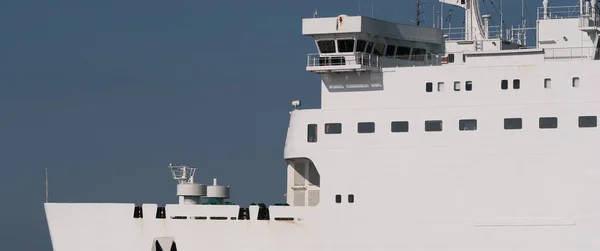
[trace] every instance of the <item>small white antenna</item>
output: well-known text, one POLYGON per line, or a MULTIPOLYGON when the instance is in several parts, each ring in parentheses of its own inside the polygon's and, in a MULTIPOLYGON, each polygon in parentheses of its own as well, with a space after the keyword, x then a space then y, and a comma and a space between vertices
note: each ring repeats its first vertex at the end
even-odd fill
POLYGON ((48 203, 49 199, 48 201, 49 194, 48 189, 48 168, 45 168, 45 203, 48 203))
POLYGON ((372 0, 372 4, 371 8, 372 6, 371 10, 372 8, 372 13, 371 17, 374 18, 374 0, 372 0))
POLYGON ((362 15, 361 14, 361 0, 358 0, 358 16, 362 15))
POLYGON ((318 14, 318 12, 317 8, 315 8, 313 14, 313 18, 316 18, 318 14))

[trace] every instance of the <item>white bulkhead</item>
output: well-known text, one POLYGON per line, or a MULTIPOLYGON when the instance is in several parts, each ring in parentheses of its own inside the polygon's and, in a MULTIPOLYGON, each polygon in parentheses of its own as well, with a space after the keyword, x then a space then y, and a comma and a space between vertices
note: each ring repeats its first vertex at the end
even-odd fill
POLYGON ((284 152, 287 165, 286 205, 236 205, 229 202, 230 187, 219 185, 206 186, 194 183, 195 168, 187 166, 169 166, 178 184, 179 205, 46 203, 45 208, 54 251, 92 250, 283 250, 287 251, 326 250, 390 250, 531 251, 598 250, 600 246, 600 166, 600 131, 597 118, 600 114, 600 86, 597 82, 600 65, 598 36, 600 31, 595 0, 573 7, 551 6, 548 0, 541 1, 536 26, 538 40, 530 47, 520 29, 505 31, 490 26, 480 14, 477 0, 441 0, 465 9, 468 26, 458 29, 436 29, 397 24, 366 17, 345 16, 303 19, 303 34, 315 38, 316 53, 307 54, 306 70, 321 76, 321 109, 300 109, 300 101, 293 101, 284 152))

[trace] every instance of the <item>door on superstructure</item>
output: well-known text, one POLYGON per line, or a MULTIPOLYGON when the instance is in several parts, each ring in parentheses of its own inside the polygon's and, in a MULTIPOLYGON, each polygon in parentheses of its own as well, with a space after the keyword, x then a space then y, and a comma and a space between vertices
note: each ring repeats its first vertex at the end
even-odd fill
POLYGON ((288 176, 288 196, 287 200, 289 205, 296 206, 315 206, 319 204, 320 196, 320 176, 318 171, 313 162, 307 159, 297 159, 295 160, 291 160, 288 165, 288 171, 291 175, 288 176))

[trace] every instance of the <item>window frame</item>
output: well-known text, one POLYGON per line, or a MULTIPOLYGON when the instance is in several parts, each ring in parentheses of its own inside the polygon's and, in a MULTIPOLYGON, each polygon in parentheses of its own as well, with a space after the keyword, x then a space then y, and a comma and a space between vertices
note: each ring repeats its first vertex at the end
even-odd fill
MULTIPOLYGON (((390 132, 395 133, 406 133, 410 131, 410 125, 409 121, 391 121, 390 126, 390 132), (403 130, 395 131, 394 128, 395 123, 397 125, 406 125, 406 129, 405 131, 403 130)), ((405 127, 400 127, 403 128, 405 127)))
POLYGON ((324 130, 325 130, 325 134, 331 135, 335 135, 342 134, 343 130, 343 128, 342 123, 325 123, 324 130), (339 124, 339 132, 335 131, 333 132, 331 132, 327 129, 330 128, 332 126, 338 126, 339 124))
POLYGON ((508 81, 507 79, 503 79, 502 81, 501 79, 501 89, 503 90, 507 90, 508 88, 508 81))
POLYGON ((508 118, 504 118, 504 130, 522 130, 523 128, 523 119, 518 117, 510 117, 508 118), (517 127, 507 127, 507 122, 509 121, 519 121, 519 126, 517 127))
POLYGON ((477 119, 461 119, 460 118, 458 128, 459 126, 459 131, 477 131, 478 122, 477 119), (474 121, 475 122, 474 124, 474 128, 472 129, 464 129, 467 127, 463 126, 463 123, 472 122, 474 121))
POLYGON ((556 117, 540 117, 538 121, 538 125, 539 129, 557 129, 558 127, 558 118, 556 117), (548 125, 542 123, 545 123, 545 121, 552 122, 552 124, 548 125))
POLYGON ((581 128, 594 128, 598 127, 598 125, 597 120, 598 122, 597 116, 593 115, 590 115, 586 116, 579 116, 578 119, 578 127, 581 128), (581 119, 585 119, 587 118, 593 118, 593 124, 592 126, 586 125, 582 125, 582 122, 586 122, 581 119))
POLYGON ((425 132, 442 132, 443 130, 443 120, 426 120, 425 122, 425 126, 424 128, 425 132), (432 130, 431 131, 431 126, 433 125, 437 126, 432 130), (437 125, 431 123, 438 123, 437 125), (439 128, 438 130, 437 127, 439 124, 439 128))
POLYGON ((314 143, 318 142, 318 124, 308 124, 307 127, 307 142, 310 143, 314 143), (314 140, 311 140, 311 136, 313 136, 314 138, 314 140), (311 128, 315 128, 311 130, 311 128), (312 135, 311 134, 311 132, 313 132, 312 135))
MULTIPOLYGON (((375 123, 373 122, 358 122, 357 125, 357 133, 362 134, 370 134, 375 133, 376 128, 375 127, 375 123), (361 130, 361 126, 368 126, 372 126, 372 130, 362 131, 361 130)), ((369 128, 367 127, 367 129, 371 129, 369 128)))

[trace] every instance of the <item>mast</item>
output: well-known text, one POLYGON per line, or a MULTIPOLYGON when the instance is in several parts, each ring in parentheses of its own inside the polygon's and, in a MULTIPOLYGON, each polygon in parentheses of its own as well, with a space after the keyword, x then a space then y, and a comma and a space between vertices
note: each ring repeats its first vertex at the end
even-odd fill
POLYGON ((423 12, 421 12, 420 7, 424 4, 420 1, 422 0, 416 0, 416 17, 415 22, 416 26, 420 26, 421 21, 420 16, 423 12))

